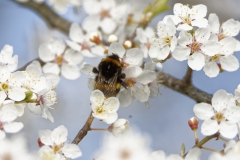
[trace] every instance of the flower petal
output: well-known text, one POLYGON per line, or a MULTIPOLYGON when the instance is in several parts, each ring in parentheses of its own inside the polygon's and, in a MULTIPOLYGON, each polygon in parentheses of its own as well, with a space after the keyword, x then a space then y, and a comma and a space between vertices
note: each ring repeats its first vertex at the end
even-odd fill
POLYGON ((105 18, 101 21, 100 26, 101 28, 104 33, 109 34, 114 33, 112 32, 116 29, 117 25, 115 21, 111 18, 105 18))
POLYGON ((211 78, 215 77, 219 74, 220 70, 216 62, 210 62, 206 63, 203 70, 204 70, 205 74, 211 78))
POLYGON ((196 116, 200 119, 202 120, 206 120, 211 119, 212 115, 213 117, 214 115, 213 107, 209 104, 205 103, 200 103, 196 104, 193 108, 193 111, 196 116))
POLYGON ((228 20, 222 24, 221 28, 223 29, 223 33, 227 36, 235 36, 239 33, 240 27, 240 22, 238 21, 232 20, 234 19, 230 19, 228 20))
POLYGON ((62 125, 56 128, 52 131, 51 138, 56 145, 60 145, 62 143, 66 142, 67 140, 68 131, 67 128, 62 125))
POLYGON ((69 158, 74 159, 81 156, 82 154, 81 150, 79 148, 76 144, 65 144, 62 148, 61 150, 66 158, 69 158))
POLYGON ((119 109, 120 103, 118 99, 119 98, 113 97, 111 97, 107 99, 104 101, 105 108, 108 113, 113 113, 117 111, 119 109))
POLYGON ((235 71, 239 68, 239 62, 237 58, 233 55, 228 55, 230 56, 224 56, 219 58, 221 59, 219 59, 222 69, 223 69, 230 72, 235 71))
POLYGON ((122 72, 125 73, 125 77, 128 78, 135 78, 141 74, 142 72, 142 68, 141 68, 138 66, 132 66, 128 67, 122 72))
POLYGON ((71 80, 75 80, 80 77, 80 72, 77 66, 75 65, 63 64, 61 70, 62 75, 66 78, 71 80))
POLYGON ((207 136, 212 135, 218 131, 219 130, 219 126, 216 120, 214 120, 208 119, 210 120, 205 120, 202 124, 201 128, 201 132, 202 134, 207 136))
POLYGON ((95 106, 101 106, 103 104, 105 97, 103 93, 99 90, 94 90, 91 95, 90 98, 91 104, 95 106))
POLYGON ((55 63, 46 63, 43 67, 43 72, 46 73, 52 73, 56 75, 59 75, 60 71, 60 70, 59 66, 55 63))
POLYGON ((120 91, 119 95, 119 99, 120 103, 123 107, 127 107, 132 103, 133 99, 133 98, 131 94, 131 90, 129 89, 125 89, 127 90, 120 91))
POLYGON ((4 125, 4 130, 8 133, 15 133, 20 131, 23 127, 23 123, 21 122, 10 122, 12 123, 8 123, 4 125))
POLYGON ((187 47, 177 46, 173 52, 172 55, 176 60, 181 61, 188 59, 190 54, 190 48, 187 47))
POLYGON ((69 36, 71 39, 72 40, 76 42, 81 43, 83 40, 83 36, 84 38, 83 32, 79 25, 76 23, 72 23, 71 28, 70 26, 69 36))
POLYGON ((178 44, 182 46, 185 46, 191 44, 193 42, 193 38, 191 34, 185 31, 181 31, 179 34, 178 40, 178 44))
POLYGON ((134 65, 140 65, 143 59, 144 55, 144 54, 141 50, 137 48, 132 48, 134 49, 129 49, 126 53, 125 58, 124 56, 124 61, 129 64, 134 65))
POLYGON ((208 20, 209 26, 211 30, 211 32, 215 34, 219 33, 220 24, 218 16, 214 13, 210 13, 212 14, 209 14, 208 20))
POLYGON ((108 50, 108 54, 117 54, 121 59, 123 57, 125 53, 125 49, 121 44, 117 42, 112 42, 114 43, 110 43, 112 44, 110 45, 108 50))
POLYGON ((220 53, 222 55, 227 55, 225 56, 229 55, 232 55, 235 50, 236 46, 236 40, 234 38, 230 37, 227 37, 223 39, 218 42, 222 45, 220 53))
POLYGON ((193 19, 200 19, 206 16, 207 12, 207 7, 205 5, 201 4, 197 5, 195 5, 192 7, 190 17, 193 19))
POLYGON ((53 145, 53 142, 51 138, 52 131, 50 130, 41 130, 38 132, 39 136, 39 137, 42 143, 49 146, 53 145))
POLYGON ((108 124, 111 124, 115 122, 118 118, 118 114, 116 112, 114 113, 109 113, 107 116, 107 118, 103 119, 104 122, 108 124))
POLYGON ((188 58, 188 63, 189 67, 193 69, 193 70, 197 70, 198 71, 202 69, 205 64, 205 58, 203 54, 198 52, 196 53, 195 53, 188 58))
POLYGON ((196 26, 200 28, 206 28, 208 25, 208 20, 205 18, 200 18, 202 19, 197 19, 191 22, 192 26, 196 26))
POLYGON ((237 135, 238 131, 238 129, 236 123, 232 123, 227 121, 222 121, 220 124, 220 126, 219 131, 221 135, 227 138, 233 139, 231 138, 233 138, 237 135))
POLYGON ((88 16, 83 20, 82 25, 83 29, 87 31, 88 32, 96 31, 100 24, 100 17, 98 16, 88 16))
POLYGON ((221 89, 214 93, 212 100, 212 104, 213 108, 217 111, 221 111, 227 108, 227 104, 229 103, 229 98, 228 93, 224 90, 221 89))
POLYGON ((143 70, 143 71, 140 75, 136 77, 136 81, 144 85, 146 85, 150 83, 154 80, 155 80, 157 76, 156 77, 156 72, 154 71, 147 70, 143 70))
POLYGON ((221 44, 217 42, 213 41, 206 41, 202 43, 201 49, 203 52, 205 54, 209 56, 213 56, 218 53, 220 52, 221 48, 221 44))

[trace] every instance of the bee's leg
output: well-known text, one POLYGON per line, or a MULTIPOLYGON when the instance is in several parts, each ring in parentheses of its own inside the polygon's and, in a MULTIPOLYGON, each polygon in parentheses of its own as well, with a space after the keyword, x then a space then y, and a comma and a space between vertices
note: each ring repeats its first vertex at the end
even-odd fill
POLYGON ((124 79, 126 77, 125 73, 121 73, 119 77, 120 79, 124 79))
POLYGON ((125 89, 128 89, 129 88, 127 82, 126 84, 123 80, 121 84, 125 89))
POLYGON ((99 72, 99 71, 95 66, 92 71, 93 73, 98 74, 99 72))

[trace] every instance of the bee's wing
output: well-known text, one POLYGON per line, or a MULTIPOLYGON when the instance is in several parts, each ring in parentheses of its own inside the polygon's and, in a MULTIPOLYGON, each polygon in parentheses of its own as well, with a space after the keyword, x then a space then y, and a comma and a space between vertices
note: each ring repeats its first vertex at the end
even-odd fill
POLYGON ((118 93, 117 85, 118 71, 113 77, 108 80, 105 79, 104 76, 100 75, 102 74, 100 73, 95 83, 95 85, 94 89, 98 89, 102 91, 104 94, 106 98, 114 96, 118 93))

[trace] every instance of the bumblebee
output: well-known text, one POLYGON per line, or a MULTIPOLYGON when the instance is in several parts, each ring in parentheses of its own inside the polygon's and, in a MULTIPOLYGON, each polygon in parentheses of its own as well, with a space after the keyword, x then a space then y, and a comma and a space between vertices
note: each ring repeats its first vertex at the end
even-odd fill
POLYGON ((122 65, 121 65, 119 56, 115 54, 108 56, 107 57, 102 59, 98 66, 98 68, 94 67, 93 69, 93 73, 97 74, 95 78, 94 90, 95 89, 101 90, 104 94, 106 98, 111 97, 115 97, 119 92, 122 85, 125 87, 123 80, 125 78, 125 74, 123 73, 122 72, 122 65))

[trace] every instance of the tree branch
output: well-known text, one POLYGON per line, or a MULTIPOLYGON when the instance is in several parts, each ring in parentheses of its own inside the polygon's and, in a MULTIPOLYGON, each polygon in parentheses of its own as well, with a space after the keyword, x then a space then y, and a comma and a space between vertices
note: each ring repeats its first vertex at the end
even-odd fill
POLYGON ((191 85, 192 83, 192 76, 193 70, 188 66, 187 72, 186 73, 184 77, 183 78, 183 82, 184 80, 186 84, 191 85))
POLYGON ((14 0, 12 1, 15 2, 23 6, 27 7, 31 9, 40 15, 47 23, 50 27, 54 28, 59 30, 67 35, 68 35, 70 26, 71 26, 71 23, 65 19, 61 17, 57 14, 50 8, 45 4, 44 3, 40 4, 36 3, 32 1, 30 1, 23 3, 18 2, 14 0))
POLYGON ((84 125, 78 133, 72 142, 73 144, 77 144, 87 135, 88 131, 92 130, 91 129, 91 125, 94 119, 94 117, 92 115, 92 110, 87 120, 84 125))
POLYGON ((185 81, 183 80, 178 79, 170 75, 160 71, 158 73, 158 82, 163 85, 185 95, 193 99, 197 102, 205 102, 210 104, 211 103, 212 95, 205 92, 201 90, 190 84, 190 85, 185 83, 185 81))

